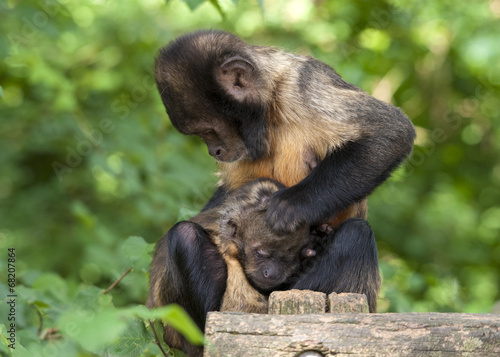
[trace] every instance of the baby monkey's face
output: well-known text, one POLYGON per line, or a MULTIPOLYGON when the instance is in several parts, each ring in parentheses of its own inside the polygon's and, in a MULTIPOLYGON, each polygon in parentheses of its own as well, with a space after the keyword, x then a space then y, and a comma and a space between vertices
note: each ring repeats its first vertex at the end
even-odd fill
POLYGON ((253 285, 262 290, 269 291, 284 283, 300 268, 302 248, 308 243, 309 229, 305 227, 292 234, 281 235, 272 231, 265 220, 265 210, 259 209, 255 210, 249 209, 238 212, 231 217, 222 228, 222 235, 232 240, 238 248, 238 257, 248 278, 253 285))

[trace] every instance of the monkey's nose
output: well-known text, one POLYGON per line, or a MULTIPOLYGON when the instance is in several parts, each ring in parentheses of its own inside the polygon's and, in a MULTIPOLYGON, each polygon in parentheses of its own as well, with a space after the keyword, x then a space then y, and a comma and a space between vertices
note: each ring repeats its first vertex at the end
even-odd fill
POLYGON ((263 270, 263 274, 264 278, 272 280, 276 280, 279 279, 279 273, 277 269, 271 266, 269 266, 263 270))
POLYGON ((221 159, 221 158, 226 152, 224 148, 220 146, 216 146, 218 147, 209 147, 209 154, 216 159, 221 159))

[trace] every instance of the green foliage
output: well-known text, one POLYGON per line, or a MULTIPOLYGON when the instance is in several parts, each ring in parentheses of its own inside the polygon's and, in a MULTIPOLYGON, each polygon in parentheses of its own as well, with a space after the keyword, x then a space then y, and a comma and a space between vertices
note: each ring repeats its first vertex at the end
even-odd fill
MULTIPOLYGON (((369 218, 377 237, 383 280, 379 311, 443 311, 488 312, 500 295, 500 98, 500 75, 498 38, 500 30, 498 1, 480 2, 363 0, 189 1, 55 1, 31 2, 8 0, 0 4, 0 58, 0 277, 7 277, 7 248, 16 248, 16 350, 8 349, 9 304, 0 304, 0 354, 11 356, 149 356, 160 354, 147 320, 153 317, 166 320, 199 342, 201 337, 176 306, 148 314, 136 306, 146 303, 148 270, 154 243, 172 224, 197 212, 212 194, 216 183, 215 166, 199 139, 181 136, 169 123, 151 77, 156 49, 181 33, 200 28, 218 28, 232 31, 251 43, 277 46, 299 53, 312 55, 335 67, 344 78, 377 97, 400 106, 416 124, 418 135, 413 156, 394 176, 371 196, 369 218), (132 270, 105 296, 102 292, 132 266, 132 270)), ((0 297, 8 300, 9 288, 6 280, 0 282, 0 297)))
MULTIPOLYGON (((64 279, 53 273, 34 273, 32 279, 27 279, 26 283, 15 288, 16 297, 15 329, 17 334, 16 349, 8 349, 10 323, 1 326, 0 351, 9 356, 71 356, 75 355, 90 356, 152 356, 160 353, 153 336, 150 321, 157 320, 171 325, 195 344, 203 344, 203 334, 182 308, 177 305, 170 305, 159 309, 149 310, 143 305, 124 307, 116 307, 113 301, 114 290, 108 293, 99 287, 64 279)), ((139 237, 129 237, 122 245, 120 250, 135 271, 141 272, 142 280, 146 280, 146 274, 153 244, 149 244, 139 237)), ((0 283, 0 292, 6 297, 9 291, 5 284, 0 283)), ((0 312, 3 316, 7 316, 10 308, 3 303, 0 312)), ((159 325, 156 332, 161 338, 162 332, 159 325)))

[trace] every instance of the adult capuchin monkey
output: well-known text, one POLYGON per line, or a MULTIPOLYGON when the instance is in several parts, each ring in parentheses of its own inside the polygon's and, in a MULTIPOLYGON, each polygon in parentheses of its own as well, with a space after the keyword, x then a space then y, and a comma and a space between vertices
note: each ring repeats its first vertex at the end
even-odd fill
MULTIPOLYGON (((218 207, 229 193, 255 178, 268 177, 287 186, 273 194, 266 212, 266 221, 276 233, 294 232, 302 226, 326 223, 335 228, 325 248, 314 260, 314 266, 306 270, 290 288, 332 292, 353 292, 367 294, 371 312, 376 311, 376 299, 380 283, 376 247, 372 230, 366 221, 366 198, 411 152, 415 134, 413 125, 400 109, 376 99, 344 80, 329 66, 311 57, 292 54, 275 48, 249 45, 234 35, 220 31, 199 31, 181 36, 160 50, 156 61, 155 78, 160 95, 173 125, 183 134, 199 136, 207 145, 209 154, 217 160, 220 178, 219 187, 204 209, 218 207)), ((175 302, 184 307, 200 327, 204 327, 207 312, 220 309, 229 276, 222 256, 208 234, 193 222, 180 222, 173 227, 161 241, 163 245, 168 245, 169 256, 164 262, 166 280, 176 293, 163 297, 164 290, 151 287, 149 307, 175 302)))

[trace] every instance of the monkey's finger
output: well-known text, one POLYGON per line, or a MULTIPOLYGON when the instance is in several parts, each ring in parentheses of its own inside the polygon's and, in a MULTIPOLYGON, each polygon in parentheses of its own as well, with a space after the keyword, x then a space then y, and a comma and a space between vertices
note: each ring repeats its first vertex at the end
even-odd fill
POLYGON ((286 197, 287 189, 276 191, 270 201, 265 216, 266 220, 273 231, 279 234, 284 234, 294 232, 298 225, 292 223, 296 220, 293 203, 286 197))
POLYGON ((316 251, 314 249, 310 248, 304 248, 301 253, 304 258, 308 258, 316 256, 316 251))
POLYGON ((321 224, 317 229, 321 232, 327 235, 331 234, 333 232, 333 228, 329 225, 325 223, 323 224, 321 224))

